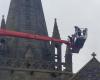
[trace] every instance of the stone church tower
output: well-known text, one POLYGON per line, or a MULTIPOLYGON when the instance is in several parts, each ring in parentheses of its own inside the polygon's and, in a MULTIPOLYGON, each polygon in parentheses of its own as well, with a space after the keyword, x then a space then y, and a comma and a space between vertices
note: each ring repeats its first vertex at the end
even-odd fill
MULTIPOLYGON (((2 36, 0 39, 0 79, 3 80, 50 80, 52 79, 57 80, 59 79, 63 80, 72 76, 72 72, 68 71, 62 71, 62 68, 63 64, 66 68, 65 63, 62 62, 61 43, 51 42, 51 45, 50 42, 43 41, 31 40, 20 38, 10 37, 6 37, 2 36), (6 74, 6 78, 5 76, 6 74)), ((11 0, 10 6, 6 22, 3 15, 3 18, 2 16, 1 29, 6 29, 20 32, 24 32, 32 34, 36 34, 46 36, 48 36, 48 33, 44 15, 42 7, 41 0, 11 0)), ((57 21, 55 18, 53 33, 52 37, 55 38, 60 39, 60 35, 57 23, 57 21)))
MULTIPOLYGON (((18 0, 20 1, 16 0, 11 0, 11 2, 8 14, 6 25, 8 27, 6 27, 7 29, 21 32, 25 32, 27 33, 43 35, 48 36, 48 34, 45 20, 43 11, 42 7, 41 0, 18 0)), ((11 50, 10 55, 10 57, 19 58, 25 58, 26 53, 27 54, 31 54, 33 61, 39 62, 41 63, 45 61, 46 64, 46 61, 50 61, 51 60, 51 56, 50 56, 51 54, 49 49, 50 45, 49 42, 40 41, 32 40, 17 38, 9 38, 9 43, 8 43, 11 50)))
MULTIPOLYGON (((46 41, 42 41, 32 40, 21 38, 10 37, 0 36, 0 80, 90 80, 86 78, 82 79, 81 78, 79 75, 79 73, 83 75, 81 76, 84 77, 83 73, 84 75, 85 73, 83 71, 78 73, 75 75, 72 71, 72 56, 71 47, 70 49, 67 45, 65 56, 65 62, 62 62, 62 50, 61 48, 62 44, 60 43, 55 42, 51 41, 52 42, 46 41), (76 77, 78 76, 78 78, 76 77)), ((48 33, 44 15, 42 7, 41 0, 11 0, 10 6, 6 22, 3 15, 2 18, 1 25, 1 29, 6 29, 15 31, 28 33, 32 34, 36 34, 46 36, 48 36, 48 33)), ((54 27, 52 37, 57 39, 61 39, 58 26, 57 23, 57 19, 55 19, 54 23, 54 27)), ((99 65, 98 67, 93 67, 94 68, 100 69, 100 64, 96 59, 94 56, 93 60, 88 64, 90 64, 91 70, 93 70, 91 66, 95 65, 94 63, 96 63, 99 65)), ((84 70, 87 70, 87 68, 86 66, 86 69, 84 70)), ((89 73, 87 71, 85 72, 89 73)), ((99 74, 100 72, 100 71, 98 72, 99 74)), ((86 75, 85 77, 87 77, 86 75)), ((95 80, 94 78, 93 80, 95 80)), ((98 80, 100 79, 96 79, 98 80)))

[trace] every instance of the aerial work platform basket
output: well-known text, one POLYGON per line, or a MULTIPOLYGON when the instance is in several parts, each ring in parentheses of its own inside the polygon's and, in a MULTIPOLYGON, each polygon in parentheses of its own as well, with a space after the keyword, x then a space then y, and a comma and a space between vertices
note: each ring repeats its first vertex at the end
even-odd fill
POLYGON ((88 32, 87 28, 82 28, 82 29, 76 26, 75 27, 75 32, 71 37, 69 36, 71 44, 71 47, 70 47, 72 51, 72 53, 79 53, 80 49, 83 48, 85 42, 87 38, 87 30, 88 32))

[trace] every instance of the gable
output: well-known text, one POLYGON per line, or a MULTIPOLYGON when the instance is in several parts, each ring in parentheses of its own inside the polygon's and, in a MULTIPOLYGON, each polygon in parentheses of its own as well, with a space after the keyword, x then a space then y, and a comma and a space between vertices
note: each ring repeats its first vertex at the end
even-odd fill
POLYGON ((100 80, 100 64, 98 60, 94 57, 94 58, 91 59, 79 72, 70 79, 71 80, 100 80))

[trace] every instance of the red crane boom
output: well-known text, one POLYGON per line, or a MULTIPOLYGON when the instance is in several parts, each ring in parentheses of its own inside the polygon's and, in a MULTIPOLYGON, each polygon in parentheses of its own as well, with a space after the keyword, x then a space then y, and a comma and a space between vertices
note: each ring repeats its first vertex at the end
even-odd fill
POLYGON ((69 47, 72 51, 72 53, 79 53, 80 49, 83 47, 85 42, 87 38, 87 28, 83 29, 82 31, 80 30, 82 32, 79 32, 77 31, 78 34, 75 33, 74 35, 75 35, 74 39, 72 35, 71 38, 69 35, 70 41, 63 40, 50 37, 42 35, 31 34, 29 33, 21 32, 13 31, 5 29, 0 29, 0 36, 7 36, 14 37, 23 38, 35 40, 48 41, 52 41, 60 43, 63 43, 67 45, 68 47, 69 45, 69 47))
POLYGON ((16 37, 30 39, 37 40, 48 41, 52 41, 61 43, 65 43, 66 45, 70 45, 70 41, 62 40, 54 38, 53 38, 46 36, 40 35, 32 34, 21 32, 13 31, 4 29, 0 29, 0 36, 5 36, 16 37))

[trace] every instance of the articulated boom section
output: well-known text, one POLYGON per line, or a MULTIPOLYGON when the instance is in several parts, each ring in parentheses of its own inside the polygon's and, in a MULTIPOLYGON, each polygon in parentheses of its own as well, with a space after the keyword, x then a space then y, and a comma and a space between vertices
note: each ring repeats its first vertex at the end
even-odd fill
POLYGON ((21 32, 12 31, 4 29, 0 29, 0 36, 5 36, 16 37, 23 38, 36 40, 47 41, 52 41, 62 43, 66 43, 64 44, 70 45, 70 41, 67 41, 53 38, 46 36, 40 35, 32 34, 21 32))

